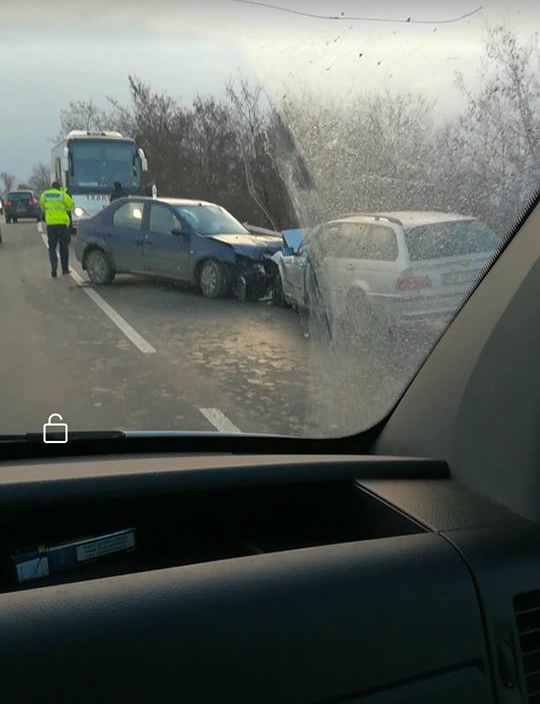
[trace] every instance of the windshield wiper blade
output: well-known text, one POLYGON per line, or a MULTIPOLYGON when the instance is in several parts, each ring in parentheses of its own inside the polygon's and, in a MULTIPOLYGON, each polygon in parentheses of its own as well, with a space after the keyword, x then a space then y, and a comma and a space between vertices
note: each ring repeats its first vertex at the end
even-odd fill
MULTIPOLYGON (((68 436, 68 441, 89 440, 99 440, 126 439, 126 434, 124 431, 116 430, 110 431, 69 431, 68 436)), ((43 434, 38 432, 31 433, 11 434, 0 434, 0 443, 13 442, 38 442, 43 443, 43 434)), ((47 437, 53 441, 57 441, 62 438, 62 433, 48 432, 47 437)))
MULTIPOLYGON (((219 438, 271 438, 287 439, 291 437, 283 434, 278 435, 262 433, 252 433, 212 431, 125 431, 118 430, 106 431, 70 431, 68 435, 68 444, 74 441, 129 440, 179 439, 198 438, 208 438, 212 439, 219 438)), ((43 433, 7 434, 0 434, 0 443, 20 443, 25 442, 47 444, 43 442, 43 433)), ((52 440, 58 440, 62 438, 62 433, 49 432, 46 436, 52 440)))

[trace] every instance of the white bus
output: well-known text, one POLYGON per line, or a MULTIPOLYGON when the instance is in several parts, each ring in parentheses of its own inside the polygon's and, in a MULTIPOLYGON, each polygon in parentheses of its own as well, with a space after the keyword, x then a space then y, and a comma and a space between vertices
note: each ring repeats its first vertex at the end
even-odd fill
POLYGON ((51 150, 51 175, 54 180, 58 180, 68 191, 75 203, 73 215, 75 220, 93 216, 108 204, 114 181, 119 181, 130 194, 139 195, 143 194, 142 173, 148 170, 147 160, 142 149, 137 147, 134 140, 114 131, 93 132, 76 130, 71 132, 51 150))

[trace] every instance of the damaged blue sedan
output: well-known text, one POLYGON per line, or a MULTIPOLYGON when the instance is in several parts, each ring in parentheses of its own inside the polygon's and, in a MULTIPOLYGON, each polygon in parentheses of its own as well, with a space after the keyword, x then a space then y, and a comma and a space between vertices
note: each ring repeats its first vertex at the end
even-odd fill
POLYGON ((93 284, 110 284, 117 273, 143 274, 188 282, 199 287, 203 295, 209 298, 221 298, 231 293, 242 300, 262 298, 270 291, 276 268, 271 258, 281 247, 281 237, 252 234, 229 213, 218 205, 204 201, 168 198, 129 197, 116 200, 93 217, 79 220, 74 242, 75 254, 93 284))

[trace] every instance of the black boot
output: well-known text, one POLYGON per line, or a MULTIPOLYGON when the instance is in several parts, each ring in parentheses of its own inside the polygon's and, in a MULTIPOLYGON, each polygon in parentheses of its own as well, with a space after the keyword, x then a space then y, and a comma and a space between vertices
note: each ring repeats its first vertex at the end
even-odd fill
POLYGON ((52 270, 51 274, 52 278, 56 278, 57 276, 57 272, 56 270, 52 270))

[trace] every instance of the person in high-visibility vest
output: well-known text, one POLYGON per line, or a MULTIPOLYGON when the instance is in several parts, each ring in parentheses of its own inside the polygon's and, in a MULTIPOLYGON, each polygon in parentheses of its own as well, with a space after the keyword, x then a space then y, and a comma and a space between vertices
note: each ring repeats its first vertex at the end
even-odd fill
POLYGON ((71 221, 70 215, 75 203, 58 181, 52 182, 52 187, 41 194, 40 201, 47 229, 49 256, 51 267, 51 276, 56 279, 58 265, 57 246, 59 245, 61 265, 63 274, 69 274, 69 249, 71 221))

